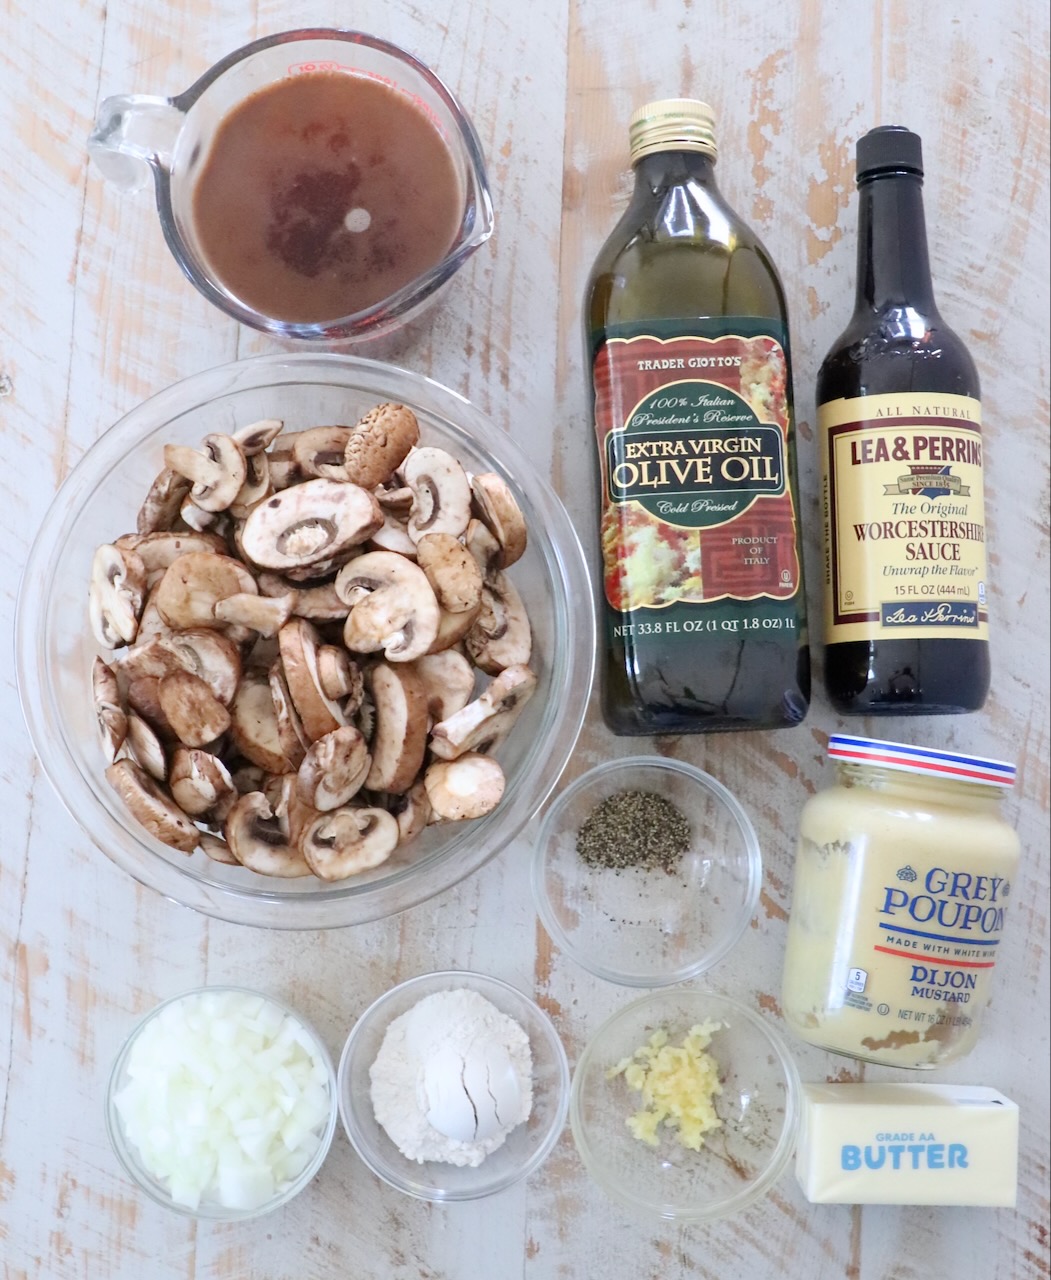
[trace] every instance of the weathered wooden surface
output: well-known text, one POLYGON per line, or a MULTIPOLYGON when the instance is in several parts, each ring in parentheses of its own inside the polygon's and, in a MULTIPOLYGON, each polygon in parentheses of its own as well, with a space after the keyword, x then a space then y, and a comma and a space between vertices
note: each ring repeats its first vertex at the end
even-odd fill
MULTIPOLYGON (((5 181, 0 194, 5 305, 0 320, 2 599, 9 619, 30 539, 60 478, 107 425, 154 391, 214 363, 270 349, 264 339, 236 330, 187 286, 164 248, 148 194, 122 199, 87 168, 83 146, 98 100, 113 92, 177 93, 223 53, 260 34, 337 17, 412 48, 455 88, 474 117, 491 165, 499 232, 459 278, 434 324, 400 359, 464 392, 547 462, 582 531, 590 515, 581 487, 588 444, 578 307, 587 267, 628 196, 625 126, 632 107, 651 96, 700 95, 718 109, 721 187, 760 232, 781 268, 791 304, 812 613, 818 617, 813 385, 818 362, 849 313, 853 271, 853 140, 873 123, 906 123, 924 134, 933 267, 944 314, 970 341, 985 387, 994 610, 995 692, 986 710, 965 720, 923 722, 924 740, 1018 760, 1020 784, 1007 805, 1027 851, 984 1038, 972 1056, 938 1078, 994 1084, 1023 1106, 1018 1211, 810 1208, 788 1174, 769 1198, 739 1217, 702 1230, 632 1222, 585 1177, 568 1134, 533 1180, 492 1201, 437 1209, 399 1196, 366 1173, 341 1133, 312 1187, 279 1214, 245 1226, 199 1227, 154 1208, 124 1180, 106 1142, 101 1104, 110 1063, 133 1018, 165 996, 209 980, 267 986, 313 1019, 337 1054, 354 1016, 380 991, 410 975, 439 967, 477 967, 534 991, 556 1020, 572 1060, 598 1022, 630 997, 559 957, 536 922, 528 893, 525 839, 462 886, 395 920, 351 931, 304 935, 267 934, 205 920, 136 886, 91 847, 40 776, 21 724, 11 671, 2 683, 0 915, 0 1250, 5 1280, 340 1277, 368 1280, 585 1280, 797 1277, 891 1280, 949 1276, 1026 1280, 1048 1275, 1048 529, 1047 525, 1048 13, 1031 0, 949 6, 741 0, 537 0, 423 4, 373 0, 320 14, 301 1, 85 0, 61 5, 14 0, 1 19, 0 84, 5 181)), ((707 980, 776 1020, 796 817, 805 797, 827 778, 822 747, 837 722, 819 691, 805 727, 783 733, 660 741, 658 749, 700 763, 736 791, 755 820, 767 865, 760 909, 745 940, 707 980)), ((852 1063, 794 1044, 803 1078, 858 1078, 852 1063)), ((570 771, 642 744, 615 741, 592 719, 570 771)), ((913 736, 905 723, 878 726, 881 736, 913 736)))

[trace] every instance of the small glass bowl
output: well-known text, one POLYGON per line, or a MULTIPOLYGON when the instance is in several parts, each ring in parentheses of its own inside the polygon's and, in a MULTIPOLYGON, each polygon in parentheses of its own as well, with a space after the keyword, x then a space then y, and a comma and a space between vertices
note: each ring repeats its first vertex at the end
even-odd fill
POLYGON ((756 909, 762 878, 761 854, 752 824, 734 796, 718 781, 691 765, 661 757, 636 756, 606 761, 581 776, 553 801, 536 831, 532 869, 533 892, 539 917, 558 947, 599 978, 628 986, 654 988, 696 977, 719 962, 740 938, 756 909), (576 833, 597 805, 615 793, 626 790, 653 792, 672 802, 690 822, 693 842, 674 873, 628 868, 619 870, 589 867, 576 852, 576 833))
POLYGON ((339 1063, 337 1087, 340 1114, 350 1142, 369 1169, 390 1186, 418 1199, 445 1202, 468 1201, 502 1191, 538 1170, 553 1148, 565 1124, 569 1100, 569 1070, 565 1051, 555 1028, 537 1004, 514 987, 498 979, 467 971, 444 971, 417 976, 388 991, 362 1013, 350 1032, 339 1063), (529 1037, 533 1063, 533 1101, 529 1119, 509 1133, 504 1143, 475 1168, 436 1162, 421 1163, 405 1158, 376 1120, 372 1109, 369 1073, 390 1023, 430 994, 463 988, 479 993, 520 1025, 529 1037))
POLYGON ((654 993, 629 1004, 604 1023, 586 1046, 574 1073, 569 1113, 573 1136, 586 1170, 611 1198, 642 1215, 686 1222, 713 1220, 741 1210, 765 1194, 782 1174, 794 1149, 799 1121, 801 1090, 797 1069, 781 1036, 758 1015, 733 999, 700 990, 682 988, 654 993), (608 1079, 606 1071, 634 1053, 659 1028, 669 1032, 669 1042, 678 1045, 694 1024, 709 1020, 724 1024, 713 1036, 708 1051, 718 1062, 722 1093, 713 1100, 723 1126, 709 1133, 698 1153, 681 1147, 666 1124, 658 1127, 659 1146, 653 1149, 633 1136, 625 1123, 641 1104, 641 1095, 628 1087, 623 1075, 608 1079))
POLYGON ((107 1088, 106 1107, 107 1132, 112 1148, 125 1171, 147 1196, 162 1207, 184 1216, 208 1221, 244 1221, 262 1216, 291 1201, 314 1177, 326 1159, 334 1136, 337 1118, 336 1075, 330 1055, 316 1030, 297 1012, 273 997, 247 988, 223 985, 202 987, 179 994, 161 1003, 140 1019, 125 1041, 114 1063, 107 1088), (129 1081, 128 1067, 130 1056, 136 1042, 145 1029, 173 1005, 205 995, 221 995, 229 993, 253 996, 299 1022, 313 1043, 312 1048, 326 1069, 329 1110, 316 1151, 302 1171, 267 1202, 254 1208, 242 1210, 227 1207, 215 1200, 202 1201, 196 1209, 176 1203, 165 1184, 145 1168, 138 1150, 126 1136, 122 1119, 115 1098, 129 1081))

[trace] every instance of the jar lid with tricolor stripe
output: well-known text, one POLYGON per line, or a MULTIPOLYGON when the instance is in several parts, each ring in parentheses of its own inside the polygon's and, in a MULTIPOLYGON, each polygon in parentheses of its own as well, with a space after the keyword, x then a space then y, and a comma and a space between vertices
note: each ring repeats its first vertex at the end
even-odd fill
POLYGON ((930 776, 939 776, 946 779, 1009 788, 1014 785, 1016 769, 1013 764, 967 753, 931 748, 867 738, 836 734, 829 737, 828 758, 839 761, 930 776))

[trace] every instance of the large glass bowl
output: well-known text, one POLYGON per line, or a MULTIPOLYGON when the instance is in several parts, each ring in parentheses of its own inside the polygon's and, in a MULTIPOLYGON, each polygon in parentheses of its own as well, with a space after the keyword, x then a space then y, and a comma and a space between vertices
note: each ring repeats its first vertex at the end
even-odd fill
POLYGON ((16 669, 23 711, 36 752, 60 799, 96 845, 137 880, 184 905, 231 922, 278 928, 328 928, 379 919, 420 903, 477 870, 516 835, 553 789, 577 740, 587 702, 594 666, 595 628, 587 569, 579 541, 560 501, 511 436, 501 431, 464 398, 424 376, 355 356, 294 354, 262 357, 206 371, 176 384, 135 409, 101 437, 67 478, 45 518, 24 570, 16 617, 16 669), (197 444, 209 432, 225 432, 265 417, 284 418, 287 430, 350 421, 383 400, 405 403, 417 413, 424 442, 450 449, 470 471, 497 471, 511 487, 528 521, 530 540, 525 556, 509 571, 525 602, 532 622, 538 689, 498 754, 508 781, 498 808, 477 821, 431 827, 382 866, 346 881, 277 880, 213 862, 200 851, 189 857, 152 839, 131 817, 108 783, 91 697, 90 670, 96 648, 86 616, 89 569, 95 547, 135 528, 136 511, 161 464, 165 442, 197 444))

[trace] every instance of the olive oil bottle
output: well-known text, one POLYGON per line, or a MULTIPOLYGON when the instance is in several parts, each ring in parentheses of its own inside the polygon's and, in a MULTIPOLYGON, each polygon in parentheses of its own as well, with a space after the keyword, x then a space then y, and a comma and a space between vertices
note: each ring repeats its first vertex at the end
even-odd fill
POLYGON ((941 319, 933 296, 922 197, 921 138, 900 126, 870 130, 857 144, 859 211, 857 294, 854 315, 820 367, 817 390, 825 545, 825 680, 831 700, 842 713, 899 715, 965 712, 982 707, 990 683, 980 389, 976 368, 962 341, 941 319))
POLYGON ((585 305, 586 354, 598 455, 604 649, 600 661, 603 715, 614 733, 629 735, 767 728, 798 724, 809 706, 810 676, 796 490, 795 439, 786 307, 779 275, 760 241, 723 199, 714 180, 716 149, 712 109, 698 100, 677 99, 650 103, 633 113, 628 134, 636 185, 629 206, 599 254, 587 286, 585 305))

